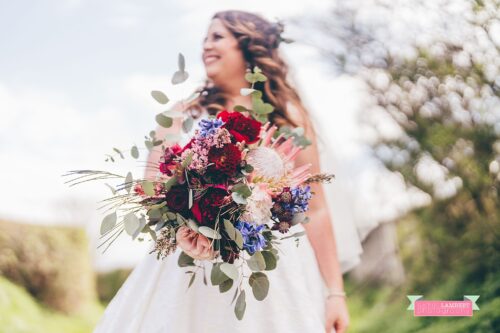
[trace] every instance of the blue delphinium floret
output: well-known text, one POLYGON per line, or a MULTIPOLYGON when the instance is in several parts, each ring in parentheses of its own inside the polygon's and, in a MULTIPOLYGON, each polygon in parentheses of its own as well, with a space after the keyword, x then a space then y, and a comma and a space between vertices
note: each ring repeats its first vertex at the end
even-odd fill
POLYGON ((203 138, 204 138, 210 135, 213 135, 217 129, 221 127, 224 123, 221 119, 202 119, 199 124, 200 129, 199 136, 203 138))
POLYGON ((297 213, 304 212, 308 210, 308 205, 309 201, 312 197, 312 195, 311 190, 309 185, 305 185, 307 186, 299 186, 292 189, 291 190, 293 201, 292 208, 293 206, 293 213, 297 213))
POLYGON ((243 239, 243 249, 246 250, 249 254, 253 255, 257 251, 263 249, 266 245, 266 241, 261 232, 265 226, 264 224, 256 226, 257 225, 242 221, 237 221, 235 224, 236 229, 237 229, 241 232, 243 239))

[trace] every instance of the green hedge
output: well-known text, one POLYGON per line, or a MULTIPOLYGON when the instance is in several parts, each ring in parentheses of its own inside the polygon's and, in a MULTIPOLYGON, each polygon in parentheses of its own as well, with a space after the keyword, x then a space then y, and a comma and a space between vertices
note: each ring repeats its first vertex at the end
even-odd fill
POLYGON ((85 306, 92 303, 97 299, 95 277, 90 260, 87 235, 83 229, 70 227, 41 226, 0 221, 0 274, 24 288, 37 299, 52 309, 68 313, 74 313, 79 311, 85 306))

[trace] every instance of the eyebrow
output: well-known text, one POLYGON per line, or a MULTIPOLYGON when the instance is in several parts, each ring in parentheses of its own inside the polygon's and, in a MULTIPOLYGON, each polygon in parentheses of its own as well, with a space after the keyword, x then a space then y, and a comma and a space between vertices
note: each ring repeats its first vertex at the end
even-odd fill
MULTIPOLYGON (((217 34, 221 36, 223 36, 223 34, 219 32, 215 31, 217 32, 212 32, 212 35, 217 34)), ((207 38, 206 36, 203 40, 204 43, 207 39, 207 38)))

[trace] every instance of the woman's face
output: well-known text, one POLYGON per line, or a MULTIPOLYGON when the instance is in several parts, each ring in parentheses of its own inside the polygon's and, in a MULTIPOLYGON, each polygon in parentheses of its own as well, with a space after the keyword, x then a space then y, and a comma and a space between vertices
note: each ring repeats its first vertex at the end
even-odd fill
POLYGON ((207 32, 207 35, 203 42, 203 62, 205 66, 206 74, 216 85, 230 81, 238 76, 243 77, 246 70, 246 63, 244 59, 242 51, 240 50, 236 39, 227 28, 223 25, 222 21, 216 18, 212 20, 207 32))

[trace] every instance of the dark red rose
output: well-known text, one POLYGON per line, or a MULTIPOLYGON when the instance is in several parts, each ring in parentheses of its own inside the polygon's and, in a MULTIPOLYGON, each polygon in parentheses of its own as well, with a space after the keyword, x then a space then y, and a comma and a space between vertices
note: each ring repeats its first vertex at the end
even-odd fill
POLYGON ((217 115, 217 118, 221 119, 225 123, 222 127, 227 129, 233 136, 237 142, 245 141, 248 144, 254 143, 258 141, 261 128, 261 123, 260 122, 245 116, 238 112, 228 112, 226 109, 217 115))
POLYGON ((221 148, 212 147, 209 151, 208 156, 208 162, 214 164, 210 168, 224 174, 229 176, 234 174, 237 170, 238 167, 241 162, 241 152, 237 146, 231 143, 225 145, 221 148))
POLYGON ((226 198, 229 194, 225 189, 221 188, 210 187, 202 197, 198 200, 193 203, 192 212, 194 217, 200 224, 205 225, 212 227, 215 225, 215 220, 219 212, 221 206, 226 202, 226 198))
POLYGON ((187 188, 183 186, 173 186, 166 194, 165 198, 167 202, 167 206, 171 211, 181 213, 186 213, 188 209, 188 205, 189 195, 187 188))

